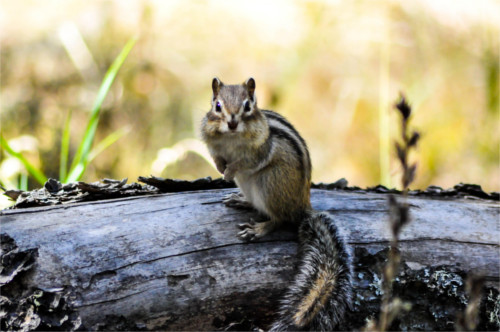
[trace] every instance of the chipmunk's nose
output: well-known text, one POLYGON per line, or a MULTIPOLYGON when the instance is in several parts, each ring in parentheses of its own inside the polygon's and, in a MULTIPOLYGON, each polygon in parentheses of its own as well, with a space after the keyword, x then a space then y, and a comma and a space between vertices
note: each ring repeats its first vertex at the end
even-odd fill
POLYGON ((238 125, 238 120, 236 120, 235 115, 236 114, 231 114, 231 119, 232 120, 228 121, 228 125, 229 129, 234 130, 232 131, 236 130, 236 129, 238 125))
POLYGON ((238 125, 238 121, 234 119, 232 119, 232 120, 228 122, 228 125, 229 129, 234 130, 232 131, 236 130, 236 129, 238 125))

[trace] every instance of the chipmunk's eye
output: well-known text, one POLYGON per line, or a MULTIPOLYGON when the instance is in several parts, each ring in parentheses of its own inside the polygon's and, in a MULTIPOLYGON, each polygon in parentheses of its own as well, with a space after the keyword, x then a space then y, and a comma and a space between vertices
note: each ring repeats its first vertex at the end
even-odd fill
POLYGON ((250 105, 251 104, 247 101, 245 101, 244 106, 244 110, 245 112, 249 112, 251 110, 250 105))
POLYGON ((221 112, 221 106, 220 102, 217 102, 216 107, 215 108, 216 112, 221 112))

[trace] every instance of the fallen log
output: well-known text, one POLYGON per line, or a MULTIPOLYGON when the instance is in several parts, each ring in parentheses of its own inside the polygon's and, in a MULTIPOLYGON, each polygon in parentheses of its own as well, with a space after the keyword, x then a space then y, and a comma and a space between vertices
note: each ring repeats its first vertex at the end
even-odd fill
MULTIPOLYGON (((236 238, 237 223, 259 218, 256 212, 236 210, 223 206, 221 198, 235 189, 216 190, 163 194, 75 204, 1 211, 0 216, 1 232, 10 235, 21 249, 38 248, 38 257, 34 270, 25 278, 26 286, 44 290, 64 288, 72 294, 74 308, 79 314, 86 329, 208 330, 265 328, 273 318, 279 297, 291 279, 296 258, 296 238, 293 231, 281 230, 261 240, 249 244, 236 238)), ((395 287, 396 294, 414 300, 414 309, 396 322, 395 328, 416 329, 420 328, 443 329, 453 327, 454 315, 465 307, 463 280, 469 272, 482 273, 487 282, 482 322, 482 328, 498 329, 500 299, 498 295, 499 267, 498 220, 500 205, 495 202, 479 200, 410 198, 412 222, 401 232, 400 249, 403 261, 399 282, 395 287), (436 308, 436 301, 443 304, 436 308)), ((355 304, 343 329, 362 328, 366 317, 376 315, 380 302, 380 272, 384 264, 389 237, 387 195, 320 190, 312 190, 312 204, 315 209, 328 211, 342 230, 355 255, 355 304)))

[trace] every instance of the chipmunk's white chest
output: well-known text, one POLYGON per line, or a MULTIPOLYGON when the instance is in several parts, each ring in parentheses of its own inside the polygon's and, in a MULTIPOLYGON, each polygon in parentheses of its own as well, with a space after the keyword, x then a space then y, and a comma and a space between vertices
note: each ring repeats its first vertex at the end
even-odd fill
POLYGON ((251 203, 258 211, 269 216, 270 214, 268 210, 266 202, 268 201, 264 194, 265 194, 261 187, 257 182, 256 177, 249 174, 243 173, 236 174, 235 181, 237 185, 243 193, 247 201, 251 203))
POLYGON ((216 141, 212 142, 209 146, 210 153, 214 156, 219 156, 223 158, 227 163, 231 163, 241 158, 242 158, 243 154, 247 152, 247 142, 243 141, 239 137, 235 136, 234 139, 223 139, 216 141))

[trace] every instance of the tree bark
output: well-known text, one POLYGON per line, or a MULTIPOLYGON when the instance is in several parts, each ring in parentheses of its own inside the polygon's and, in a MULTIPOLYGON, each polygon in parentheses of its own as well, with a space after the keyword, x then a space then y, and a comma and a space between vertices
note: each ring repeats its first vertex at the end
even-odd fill
MULTIPOLYGON (((236 190, 226 189, 146 196, 76 204, 0 211, 1 232, 9 234, 21 249, 38 248, 39 255, 34 272, 29 276, 28 285, 44 289, 69 287, 75 297, 74 305, 86 328, 113 328, 111 320, 124 320, 127 328, 141 329, 210 330, 225 328, 242 317, 251 319, 254 324, 263 328, 271 321, 280 295, 292 278, 297 249, 295 231, 280 230, 259 241, 248 243, 237 239, 237 225, 250 219, 261 219, 256 212, 231 209, 221 203, 222 196, 236 190)), ((477 272, 485 276, 489 286, 498 289, 499 273, 499 235, 498 219, 500 206, 497 202, 409 198, 411 222, 404 228, 400 237, 400 249, 406 272, 448 266, 452 271, 477 272)), ((356 255, 355 293, 363 287, 362 268, 387 247, 389 238, 387 195, 365 194, 312 189, 312 207, 330 213, 356 255)))

